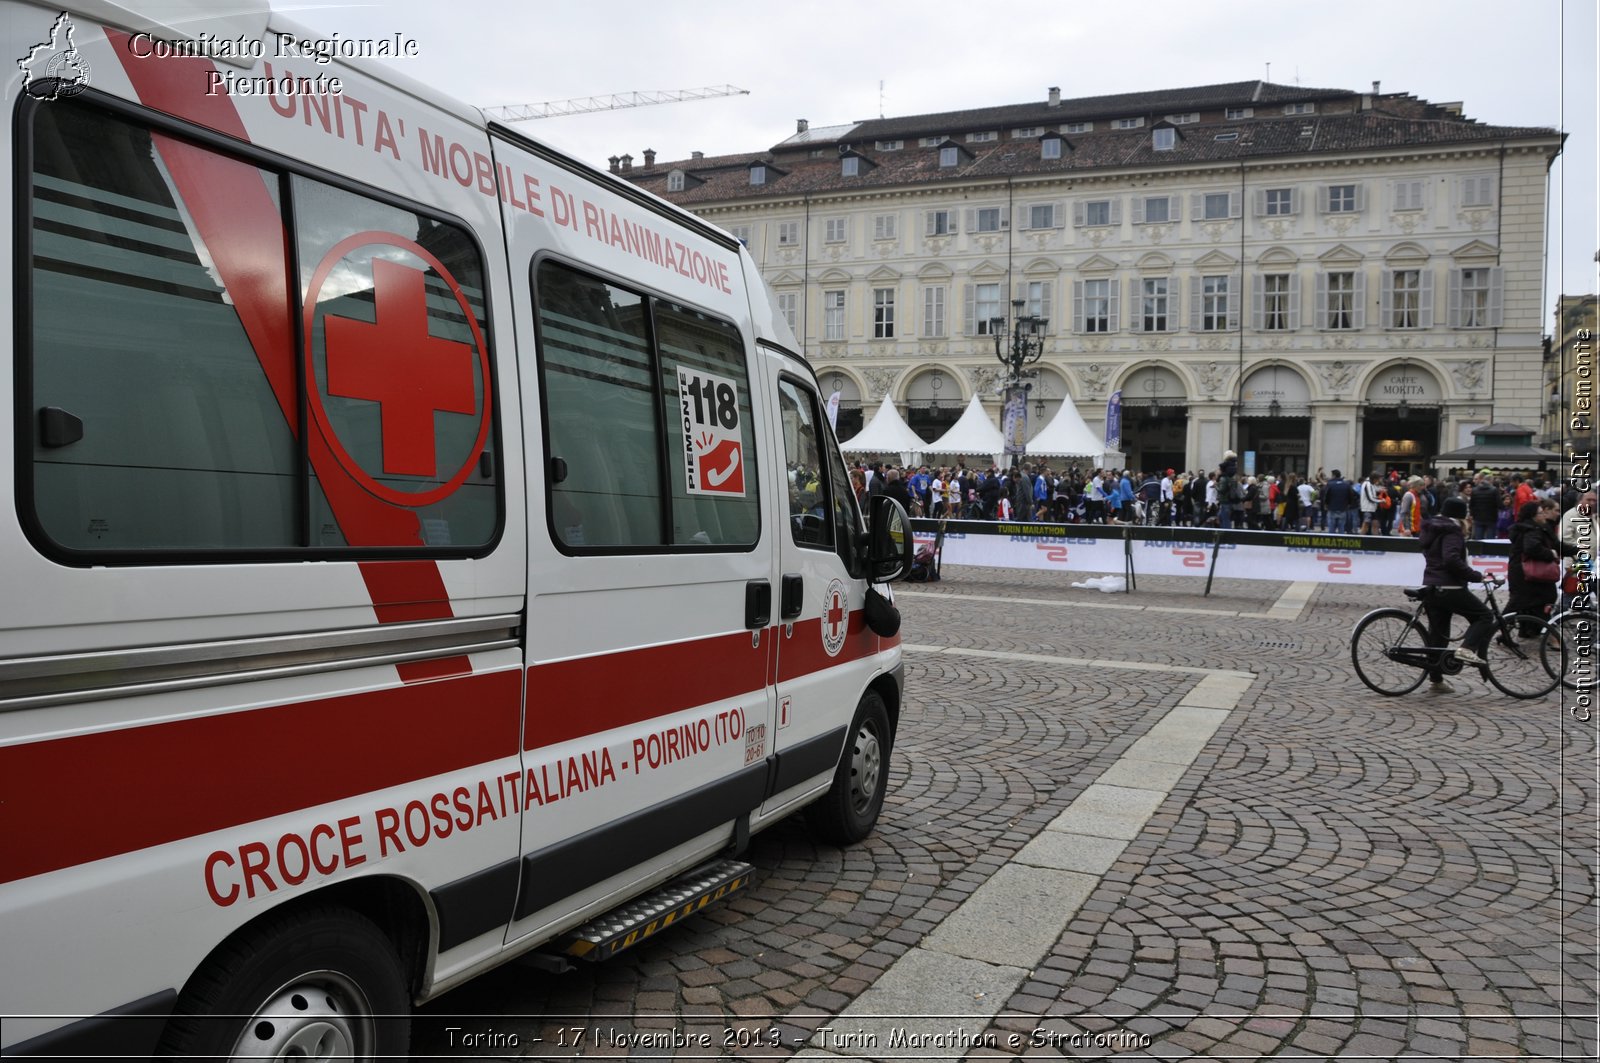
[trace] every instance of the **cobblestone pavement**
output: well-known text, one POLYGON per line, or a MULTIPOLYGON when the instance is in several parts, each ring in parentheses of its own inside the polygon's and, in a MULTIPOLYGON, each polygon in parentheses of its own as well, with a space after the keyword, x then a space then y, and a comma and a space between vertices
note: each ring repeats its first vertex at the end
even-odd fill
POLYGON ((901 588, 909 688, 882 822, 872 838, 849 851, 814 844, 798 818, 754 838, 748 858, 760 868, 755 887, 606 964, 557 977, 512 964, 426 1007, 415 1022, 415 1054, 440 1057, 869 1058, 1591 1059, 1597 1052, 1596 723, 1578 721, 1569 702, 1514 702, 1475 680, 1456 679, 1458 694, 1376 698, 1351 673, 1347 635, 1365 610, 1404 602, 1397 589, 1223 581, 1205 598, 1200 580, 1143 577, 1132 596, 1072 588, 1065 574, 951 567, 941 584, 901 588), (943 960, 927 944, 950 937, 1041 844, 1062 840, 1107 854, 1078 897, 1043 893, 999 919, 1048 929, 1038 955, 1016 956, 1017 976, 978 990, 1009 961, 943 960), (1163 782, 1127 778, 1172 713, 1209 713, 1214 729, 1163 782), (1101 793, 1145 794, 1159 791, 1125 842, 1051 833, 1101 793), (1209 670, 1248 673, 1222 710, 1184 709, 1209 670), (951 1012, 947 1037, 913 1041, 915 1026, 896 1022, 937 1009, 951 1012), (853 1020, 855 1013, 889 1015, 889 1024, 853 1020))

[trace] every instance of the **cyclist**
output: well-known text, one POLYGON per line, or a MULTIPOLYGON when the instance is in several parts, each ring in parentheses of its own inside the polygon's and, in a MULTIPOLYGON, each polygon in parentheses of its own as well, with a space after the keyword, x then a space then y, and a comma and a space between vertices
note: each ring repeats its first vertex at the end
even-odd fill
MULTIPOLYGON (((1472 568, 1467 560, 1464 531, 1468 508, 1464 499, 1454 495, 1444 501, 1440 515, 1425 519, 1418 537, 1425 556, 1423 586, 1437 588, 1426 602, 1429 623, 1428 640, 1432 647, 1448 646, 1451 615, 1462 615, 1470 623, 1461 647, 1450 652, 1463 664, 1482 666, 1493 626, 1493 615, 1487 605, 1468 589, 1464 584, 1483 582, 1489 578, 1472 568)), ((1448 693, 1453 689, 1444 678, 1440 667, 1429 669, 1430 693, 1448 693)))

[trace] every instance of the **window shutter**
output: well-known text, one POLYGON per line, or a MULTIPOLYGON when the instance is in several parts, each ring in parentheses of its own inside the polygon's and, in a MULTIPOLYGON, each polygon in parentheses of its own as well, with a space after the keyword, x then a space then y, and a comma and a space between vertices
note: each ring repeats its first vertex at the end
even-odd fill
POLYGON ((1110 201, 1110 223, 1113 225, 1120 225, 1122 220, 1121 199, 1117 198, 1110 201))
POLYGON ((1290 282, 1289 287, 1288 330, 1297 330, 1300 326, 1300 301, 1301 279, 1298 273, 1291 273, 1289 278, 1290 282))
POLYGON ((1000 208, 1000 216, 999 227, 1002 231, 1008 229, 1010 224, 1010 206, 1000 208))
POLYGON ((1363 329, 1365 325, 1366 293, 1366 275, 1364 270, 1355 270, 1353 276, 1352 317, 1352 327, 1357 330, 1363 329))
POLYGON ((1447 303, 1448 327, 1460 327, 1462 316, 1461 270, 1451 268, 1448 272, 1448 286, 1447 303))
POLYGON ((1424 267, 1420 272, 1419 285, 1419 323, 1421 328, 1430 329, 1434 326, 1433 315, 1433 270, 1424 267))
POLYGON ((1040 315, 1048 320, 1052 318, 1052 300, 1053 282, 1043 282, 1041 286, 1040 315))
POLYGON ((1357 183, 1355 186, 1355 211, 1360 212, 1366 210, 1366 187, 1364 183, 1357 183))
POLYGON ((1082 281, 1073 281, 1073 331, 1078 332, 1084 332, 1084 294, 1082 281))
POLYGON ((1301 212, 1301 192, 1299 188, 1291 188, 1290 193, 1290 214, 1297 215, 1301 212))
POLYGON ((1394 326, 1393 311, 1393 296, 1396 270, 1383 270, 1382 275, 1382 286, 1380 292, 1380 327, 1387 328, 1394 326))
POLYGON ((1316 328, 1324 330, 1328 328, 1329 322, 1328 293, 1328 274, 1324 272, 1318 272, 1316 282, 1316 328))
POLYGON ((976 321, 976 284, 968 282, 963 285, 964 303, 964 335, 971 336, 977 334, 976 321))
POLYGON ((924 215, 924 221, 922 235, 928 237, 935 234, 936 216, 936 212, 932 211, 926 211, 924 215))
POLYGON ((1121 286, 1114 278, 1107 282, 1108 298, 1108 331, 1114 333, 1120 331, 1119 320, 1119 311, 1121 286))
POLYGON ((1229 217, 1237 219, 1242 217, 1242 194, 1236 191, 1229 192, 1229 217))
POLYGON ((1242 303, 1243 280, 1242 273, 1230 275, 1227 307, 1226 324, 1227 330, 1236 331, 1240 329, 1240 314, 1242 303))
POLYGON ((1128 300, 1130 307, 1130 316, 1129 327, 1130 331, 1137 332, 1143 331, 1143 298, 1142 279, 1137 277, 1128 279, 1128 300))
POLYGON ((1317 209, 1319 213, 1327 213, 1329 208, 1329 186, 1322 185, 1317 188, 1317 209))
POLYGON ((1145 220, 1145 199, 1141 196, 1136 196, 1133 201, 1133 215, 1132 220, 1134 224, 1142 224, 1145 220))
POLYGON ((1198 221, 1204 218, 1204 195, 1196 193, 1189 196, 1190 215, 1192 219, 1198 221))
POLYGON ((1059 202, 1051 203, 1051 228, 1064 228, 1065 224, 1064 211, 1064 205, 1059 202))
POLYGON ((1167 331, 1175 331, 1179 329, 1181 303, 1180 294, 1180 288, 1173 277, 1168 277, 1167 331))
POLYGON ((1503 267, 1492 267, 1489 272, 1488 315, 1488 324, 1492 327, 1501 327, 1503 306, 1502 289, 1503 267))
POLYGON ((965 212, 965 222, 966 230, 970 232, 977 232, 977 211, 973 208, 968 208, 965 212))
POLYGON ((1259 331, 1265 329, 1265 295, 1266 277, 1258 273, 1253 277, 1252 290, 1252 316, 1253 328, 1259 331))
POLYGON ((1169 198, 1169 221, 1175 223, 1181 221, 1183 211, 1182 206, 1183 201, 1181 196, 1174 195, 1169 198))
POLYGON ((1266 216, 1266 189, 1256 189, 1253 194, 1254 202, 1254 215, 1258 217, 1266 216))
POLYGON ((1190 330, 1196 332, 1201 331, 1201 309, 1203 304, 1202 289, 1202 282, 1200 276, 1193 276, 1189 287, 1191 303, 1190 310, 1190 330))

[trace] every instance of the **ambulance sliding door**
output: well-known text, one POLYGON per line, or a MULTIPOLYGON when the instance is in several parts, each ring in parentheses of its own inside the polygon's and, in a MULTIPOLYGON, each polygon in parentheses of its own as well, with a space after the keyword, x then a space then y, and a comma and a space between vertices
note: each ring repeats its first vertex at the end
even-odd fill
POLYGON ((550 219, 507 208, 512 254, 531 302, 517 312, 525 378, 539 390, 528 394, 529 516, 528 676, 523 749, 526 785, 522 879, 511 939, 539 932, 702 860, 732 840, 738 821, 758 808, 766 787, 772 639, 761 602, 770 599, 776 568, 761 477, 769 475, 769 418, 752 390, 754 372, 744 296, 601 242, 607 228, 551 226, 556 201, 669 238, 677 254, 698 255, 737 276, 737 252, 520 147, 497 144, 497 155, 542 188, 550 219))

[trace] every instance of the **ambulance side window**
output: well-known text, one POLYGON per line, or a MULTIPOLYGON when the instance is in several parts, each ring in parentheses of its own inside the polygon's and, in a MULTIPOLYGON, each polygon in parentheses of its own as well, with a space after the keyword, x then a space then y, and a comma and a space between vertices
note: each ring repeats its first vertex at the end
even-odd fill
POLYGON ((494 459, 492 379, 481 252, 467 231, 451 222, 295 174, 275 161, 250 161, 77 101, 56 101, 22 111, 31 133, 31 172, 23 176, 31 267, 23 278, 29 331, 19 363, 18 415, 33 433, 17 457, 23 517, 36 544, 95 562, 342 556, 351 551, 457 556, 480 552, 498 536, 503 508, 494 459))
POLYGON ((750 549, 760 538, 759 482, 745 346, 737 327, 692 308, 638 294, 553 261, 540 262, 534 276, 539 328, 539 364, 551 474, 548 480, 551 535, 566 552, 750 549))
POLYGON ((787 464, 790 532, 795 543, 801 546, 831 549, 833 545, 833 521, 829 507, 829 470, 821 440, 821 421, 815 395, 786 379, 779 381, 779 407, 787 464))

